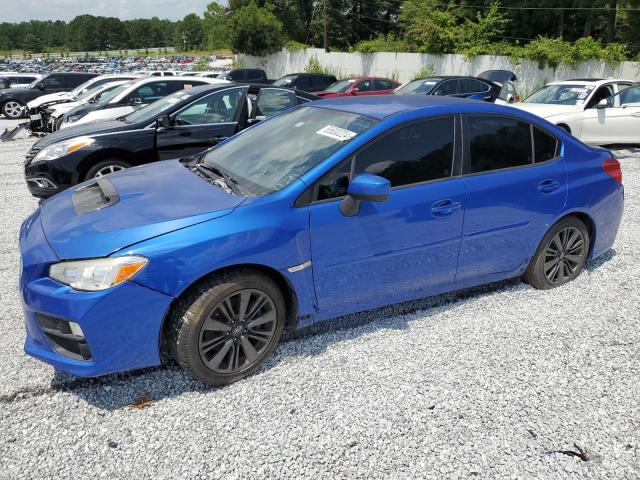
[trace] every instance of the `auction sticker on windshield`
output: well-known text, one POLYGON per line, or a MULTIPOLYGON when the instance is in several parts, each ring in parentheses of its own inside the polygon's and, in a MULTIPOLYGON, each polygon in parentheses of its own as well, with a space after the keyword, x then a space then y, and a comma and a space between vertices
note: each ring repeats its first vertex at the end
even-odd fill
POLYGON ((355 132, 335 126, 327 125, 315 133, 340 141, 345 141, 350 139, 358 135, 355 132))

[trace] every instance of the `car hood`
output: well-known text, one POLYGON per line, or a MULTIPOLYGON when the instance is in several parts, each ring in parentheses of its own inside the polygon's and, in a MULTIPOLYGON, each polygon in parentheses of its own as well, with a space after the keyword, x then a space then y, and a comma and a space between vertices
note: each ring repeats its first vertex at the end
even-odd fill
POLYGON ((518 102, 520 103, 510 104, 514 107, 545 118, 582 111, 584 107, 581 105, 556 105, 546 104, 526 103, 518 102))
POLYGON ((28 102, 28 108, 35 108, 46 103, 60 101, 68 99, 72 97, 69 92, 59 92, 55 93, 44 95, 37 98, 28 102))
POLYGON ((103 133, 110 133, 122 130, 129 130, 133 125, 117 120, 109 120, 100 122, 81 124, 67 128, 63 130, 59 130, 48 135, 39 140, 35 145, 40 149, 61 141, 81 136, 90 136, 103 133))
POLYGON ((81 184, 57 195, 44 202, 41 207, 42 222, 45 235, 52 248, 61 259, 70 259, 104 257, 129 246, 154 237, 229 214, 247 198, 229 194, 190 171, 178 161, 165 161, 123 171, 81 184))

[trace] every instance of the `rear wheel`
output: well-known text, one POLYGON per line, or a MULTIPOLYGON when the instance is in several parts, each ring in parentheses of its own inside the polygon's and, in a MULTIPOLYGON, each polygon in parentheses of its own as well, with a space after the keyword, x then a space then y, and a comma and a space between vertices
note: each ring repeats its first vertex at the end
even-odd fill
POLYGON ((590 245, 590 240, 587 228, 583 222, 575 217, 567 217, 554 225, 544 237, 523 277, 526 282, 539 289, 550 289, 564 284, 576 278, 582 271, 586 263, 590 245))
POLYGON ((5 117, 11 119, 18 119, 24 116, 25 112, 24 109, 25 105, 18 101, 13 100, 9 100, 3 104, 2 108, 2 112, 5 117))
POLYGON ((91 167, 85 176, 85 180, 102 177, 102 176, 129 168, 132 166, 128 163, 118 159, 107 159, 99 162, 95 165, 91 167))
POLYGON ((184 368, 201 381, 215 385, 231 383, 245 377, 255 371, 274 349, 282 333, 285 320, 285 301, 279 288, 271 279, 261 273, 247 270, 222 275, 209 281, 182 302, 170 321, 168 333, 168 345, 175 360, 184 368))

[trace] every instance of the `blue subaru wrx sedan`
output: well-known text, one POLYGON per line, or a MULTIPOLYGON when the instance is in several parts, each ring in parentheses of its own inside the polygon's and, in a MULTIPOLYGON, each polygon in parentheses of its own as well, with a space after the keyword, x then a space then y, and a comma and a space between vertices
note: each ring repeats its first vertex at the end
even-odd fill
POLYGON ((397 96, 328 99, 297 107, 238 134, 195 160, 161 162, 95 179, 53 197, 24 222, 20 236, 22 267, 20 285, 26 320, 25 352, 62 370, 81 376, 95 376, 159 364, 164 348, 195 377, 212 384, 230 383, 253 372, 275 347, 284 328, 300 328, 332 317, 518 276, 536 288, 546 289, 567 283, 579 275, 586 262, 611 248, 624 210, 621 167, 608 150, 590 148, 548 122, 516 109, 454 98, 397 96))

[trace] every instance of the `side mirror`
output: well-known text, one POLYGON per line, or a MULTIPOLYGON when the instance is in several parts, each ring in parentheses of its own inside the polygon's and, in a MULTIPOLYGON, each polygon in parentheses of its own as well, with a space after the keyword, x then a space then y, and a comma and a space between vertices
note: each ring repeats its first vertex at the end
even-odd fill
POLYGON ((133 105, 142 105, 142 99, 138 97, 137 97, 130 99, 130 104, 133 105))
POLYGON ((352 89, 351 89, 350 93, 353 95, 357 95, 359 92, 359 88, 354 88, 352 89))
POLYGON ((169 115, 164 115, 156 119, 156 125, 158 128, 169 129, 172 127, 172 123, 170 118, 169 115))
POLYGON ((597 107, 599 109, 603 109, 608 107, 608 101, 607 99, 603 99, 598 102, 597 107))
POLYGON ((43 91, 46 89, 44 84, 42 83, 38 83, 37 86, 37 88, 43 91))
POLYGON ((342 214, 346 216, 355 216, 359 211, 360 201, 382 202, 388 199, 391 187, 389 180, 375 175, 364 173, 356 176, 350 183, 347 190, 347 196, 342 202, 339 207, 342 214))

